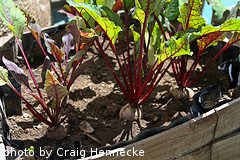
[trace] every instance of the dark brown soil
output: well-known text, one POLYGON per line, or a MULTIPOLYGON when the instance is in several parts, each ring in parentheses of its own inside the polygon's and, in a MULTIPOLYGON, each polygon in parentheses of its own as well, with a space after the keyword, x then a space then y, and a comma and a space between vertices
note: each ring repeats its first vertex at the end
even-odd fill
MULTIPOLYGON (((119 118, 119 111, 127 102, 115 82, 112 75, 101 57, 97 57, 95 61, 75 82, 70 91, 68 106, 65 111, 68 116, 68 118, 65 123, 68 130, 67 135, 64 139, 56 140, 48 139, 46 136, 47 126, 37 121, 23 104, 23 115, 9 117, 12 138, 24 141, 27 148, 33 145, 37 152, 39 147, 50 150, 54 149, 61 146, 63 147, 72 148, 73 142, 76 140, 80 140, 84 149, 94 148, 116 143, 124 128, 124 124, 119 118), (86 134, 80 129, 81 124, 84 120, 88 122, 94 130, 92 133, 86 134)), ((188 99, 175 100, 169 92, 171 87, 177 87, 172 72, 168 71, 154 92, 149 98, 147 102, 143 104, 142 109, 143 116, 142 119, 142 124, 146 128, 163 125, 167 125, 174 120, 184 115, 186 110, 190 107, 191 103, 188 99)), ((211 72, 201 80, 196 90, 211 84, 216 83, 221 85, 221 80, 215 78, 218 73, 209 71, 211 72)), ((23 86, 23 93, 33 104, 35 100, 28 96, 27 90, 23 86)), ((34 69, 35 74, 40 80, 41 66, 34 69)), ((139 132, 139 128, 135 128, 134 131, 135 136, 139 132)), ((41 111, 42 110, 40 106, 36 106, 37 110, 41 111)))

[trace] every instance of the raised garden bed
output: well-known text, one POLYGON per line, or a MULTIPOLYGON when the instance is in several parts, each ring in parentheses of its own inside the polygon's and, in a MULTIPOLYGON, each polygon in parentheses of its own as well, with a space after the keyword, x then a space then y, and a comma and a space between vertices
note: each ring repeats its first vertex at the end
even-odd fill
MULTIPOLYGON (((18 141, 6 140, 8 145, 26 149, 33 154, 35 159, 76 159, 88 157, 87 159, 97 157, 101 159, 170 159, 185 159, 198 158, 199 155, 207 159, 226 158, 227 154, 223 156, 218 152, 223 149, 235 156, 236 145, 239 132, 239 119, 237 115, 239 111, 239 88, 240 84, 239 47, 231 46, 240 40, 239 19, 235 18, 230 18, 219 27, 207 25, 200 15, 201 2, 190 0, 187 4, 180 4, 181 9, 179 14, 168 18, 172 25, 167 28, 165 22, 156 11, 156 6, 152 5, 152 1, 148 0, 142 4, 125 2, 118 1, 104 4, 105 7, 84 3, 77 3, 73 0, 67 0, 70 6, 66 7, 61 11, 74 19, 68 24, 43 30, 36 24, 35 20, 30 18, 26 19, 25 15, 9 1, 6 6, 0 6, 7 14, 13 10, 19 13, 19 22, 13 25, 14 30, 12 30, 16 37, 15 41, 19 48, 13 57, 18 57, 17 65, 3 56, 2 61, 7 69, 1 67, 0 81, 2 85, 8 85, 23 101, 23 115, 9 117, 12 139, 22 141, 24 145, 13 143, 18 141), (23 84, 21 93, 15 88, 7 78, 10 72, 18 83, 23 84), (120 154, 121 156, 98 155, 92 155, 92 150, 100 152, 104 150, 111 150, 111 154, 120 154), (28 32, 22 36, 23 29, 21 24, 27 23, 34 38, 28 32), (121 150, 130 151, 130 155, 122 156, 121 150), (192 13, 187 11, 186 7, 195 8, 196 12, 192 13), (77 155, 71 152, 80 151, 87 153, 83 155, 77 155), (120 16, 116 13, 121 7, 125 10, 120 16), (192 14, 200 19, 196 25, 192 14), (222 75, 222 70, 227 73, 228 81, 222 75), (216 60, 222 56, 223 63, 216 60), (230 38, 224 35, 233 32, 230 38), (153 18, 153 25, 148 18, 153 18), (225 150, 224 145, 230 146, 225 150), (186 19, 185 14, 191 18, 186 19), (138 150, 137 156, 134 151, 138 150), (66 27, 66 32, 62 29, 66 27), (221 41, 225 38, 225 42, 221 41)), ((3 20, 11 26, 11 17, 14 21, 14 16, 7 17, 1 16, 3 20)), ((171 1, 168 7, 174 6, 171 1)), ((169 8, 165 12, 173 12, 169 8)))

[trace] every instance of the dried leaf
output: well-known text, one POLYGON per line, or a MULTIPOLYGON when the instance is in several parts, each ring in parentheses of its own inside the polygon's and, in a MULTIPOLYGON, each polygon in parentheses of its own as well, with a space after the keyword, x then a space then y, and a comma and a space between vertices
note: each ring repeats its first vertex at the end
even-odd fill
POLYGON ((79 128, 84 132, 89 133, 93 133, 94 131, 94 130, 90 124, 85 120, 81 123, 80 124, 79 128))

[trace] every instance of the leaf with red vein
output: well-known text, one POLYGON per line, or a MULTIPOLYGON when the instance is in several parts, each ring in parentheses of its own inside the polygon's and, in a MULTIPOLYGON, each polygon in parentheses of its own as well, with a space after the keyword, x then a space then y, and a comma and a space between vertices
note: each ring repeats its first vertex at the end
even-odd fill
POLYGON ((45 90, 47 94, 47 96, 53 100, 55 103, 56 101, 56 105, 59 105, 64 97, 68 94, 68 90, 67 90, 66 86, 61 85, 57 79, 53 76, 49 70, 46 73, 46 77, 45 90))

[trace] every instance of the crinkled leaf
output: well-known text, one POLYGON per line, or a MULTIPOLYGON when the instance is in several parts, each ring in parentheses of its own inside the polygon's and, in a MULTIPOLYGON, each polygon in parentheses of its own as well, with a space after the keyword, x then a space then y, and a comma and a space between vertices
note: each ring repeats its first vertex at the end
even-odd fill
POLYGON ((163 42, 165 43, 161 43, 160 48, 160 54, 157 56, 158 58, 159 63, 169 58, 171 58, 184 55, 192 55, 192 53, 190 49, 189 40, 190 35, 188 34, 186 34, 186 35, 177 39, 176 38, 175 36, 171 37, 172 38, 168 41, 163 42))
MULTIPOLYGON (((157 7, 160 2, 160 0, 150 0, 149 10, 149 14, 153 13, 156 9, 157 11, 157 7)), ((140 5, 142 10, 146 11, 148 3, 148 0, 138 0, 138 1, 140 5)))
POLYGON ((197 41, 198 43, 198 47, 200 52, 204 51, 207 48, 211 46, 213 46, 217 45, 218 42, 223 40, 224 39, 224 35, 223 32, 212 32, 214 33, 206 34, 208 35, 202 38, 197 41))
POLYGON ((212 8, 215 16, 220 19, 221 17, 222 19, 223 14, 226 9, 226 8, 223 4, 221 0, 207 0, 207 2, 212 8))
POLYGON ((7 69, 9 70, 12 75, 19 84, 23 84, 31 90, 31 88, 29 84, 28 78, 27 76, 22 69, 18 67, 15 63, 8 60, 4 57, 2 57, 2 60, 7 69))
POLYGON ((62 38, 63 48, 62 46, 63 51, 68 58, 69 53, 73 48, 74 50, 74 40, 73 36, 69 33, 65 34, 62 38))
POLYGON ((93 41, 97 36, 96 32, 94 31, 96 30, 90 29, 87 29, 83 30, 82 31, 80 30, 81 43, 84 43, 81 45, 84 45, 93 41))
POLYGON ((118 14, 117 14, 107 7, 106 6, 102 6, 101 9, 106 13, 109 20, 115 23, 115 25, 121 27, 123 30, 124 26, 121 19, 118 14))
POLYGON ((172 0, 168 6, 167 6, 165 11, 166 19, 167 17, 169 21, 173 21, 176 20, 180 13, 179 12, 179 8, 178 10, 179 6, 179 1, 177 0, 172 0))
POLYGON ((209 26, 203 27, 201 31, 200 35, 204 35, 215 32, 238 32, 239 34, 240 30, 240 19, 234 19, 236 18, 232 19, 231 19, 227 21, 220 26, 219 27, 209 26))
POLYGON ((51 70, 51 62, 48 56, 47 55, 44 59, 42 70, 41 74, 43 85, 45 82, 47 69, 48 70, 52 71, 51 70))
POLYGON ((0 18, 8 27, 13 33, 14 35, 20 39, 21 39, 24 29, 24 28, 26 24, 26 17, 25 17, 23 12, 18 8, 16 6, 12 0, 0 0, 0 18))
POLYGON ((193 28, 197 29, 202 26, 205 25, 205 21, 203 17, 201 17, 201 14, 202 4, 201 0, 188 0, 188 3, 183 4, 180 8, 180 15, 178 19, 182 24, 184 30, 185 30, 189 28, 193 28))
POLYGON ((47 51, 54 56, 57 61, 57 62, 61 62, 62 61, 65 54, 64 54, 62 50, 59 49, 57 45, 54 44, 54 40, 53 40, 47 36, 46 35, 44 32, 44 41, 47 48, 47 51))
POLYGON ((57 103, 55 104, 60 104, 62 99, 68 94, 68 91, 66 87, 59 83, 59 81, 53 76, 49 70, 46 73, 45 90, 47 94, 47 96, 53 100, 53 101, 57 103))
POLYGON ((8 73, 7 69, 6 69, 1 66, 0 67, 0 86, 2 86, 6 84, 6 83, 10 83, 9 79, 8 78, 8 73))
POLYGON ((119 33, 122 30, 121 27, 115 25, 114 22, 111 21, 107 18, 105 18, 101 17, 101 12, 102 12, 100 7, 94 5, 82 3, 75 3, 71 0, 67 0, 68 3, 73 6, 76 7, 77 10, 81 11, 83 9, 98 23, 108 36, 111 40, 114 45, 119 33))

